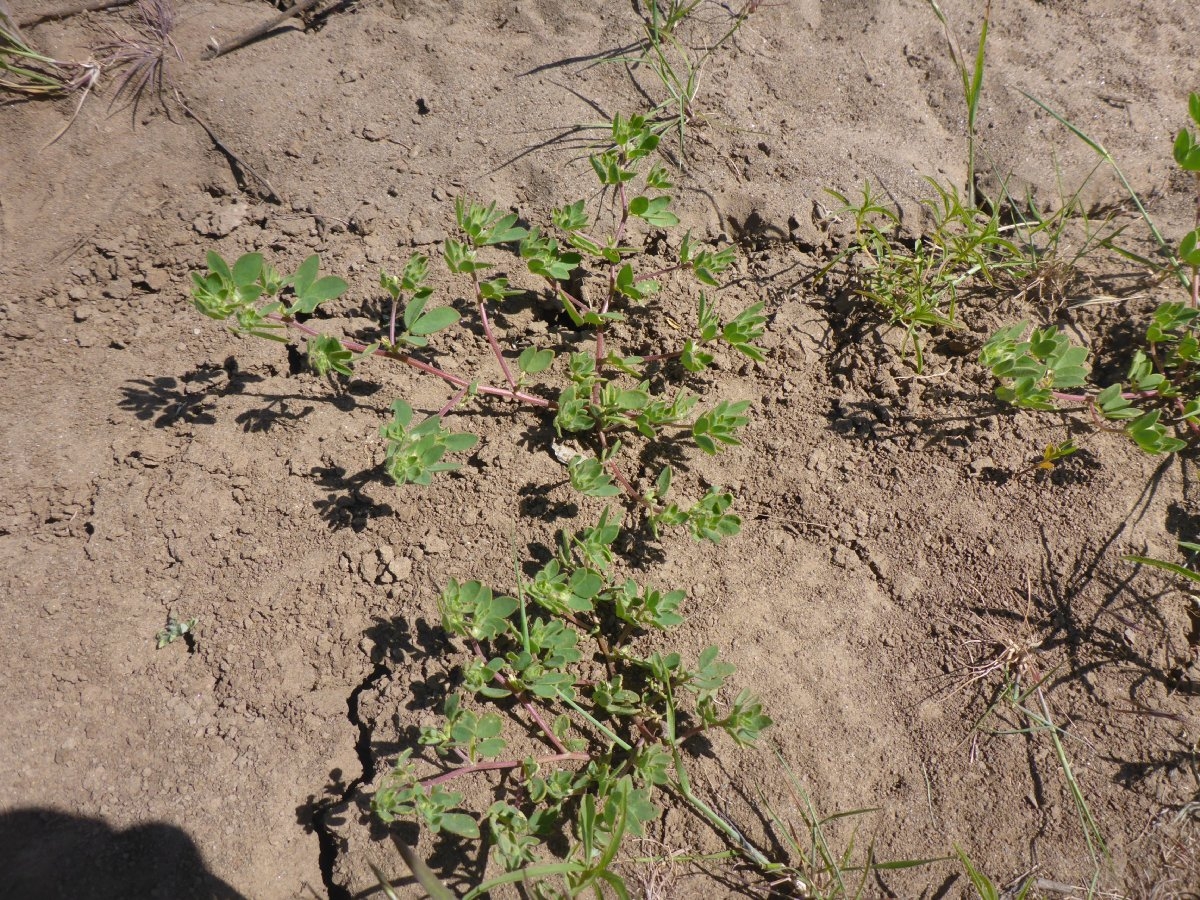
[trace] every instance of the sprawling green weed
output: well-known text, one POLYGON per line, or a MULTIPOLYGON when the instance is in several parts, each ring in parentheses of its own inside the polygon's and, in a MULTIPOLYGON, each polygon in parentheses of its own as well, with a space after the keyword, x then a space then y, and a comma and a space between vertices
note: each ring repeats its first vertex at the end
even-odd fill
POLYGON ((311 255, 291 276, 283 277, 254 252, 230 264, 210 252, 207 273, 194 275, 193 301, 204 315, 233 322, 235 331, 282 342, 293 332, 306 338, 308 360, 317 374, 350 377, 365 358, 403 363, 444 381, 452 392, 439 411, 418 423, 409 404, 399 401, 382 432, 387 441, 387 472, 398 483, 428 484, 433 474, 457 467, 444 456, 471 449, 475 436, 447 431, 442 421, 452 409, 488 396, 552 413, 555 431, 592 447, 569 463, 570 483, 587 496, 608 497, 620 494, 644 513, 651 528, 686 526, 695 537, 713 540, 738 532, 740 521, 729 509, 731 496, 715 488, 693 505, 667 501, 673 475, 669 466, 650 476, 653 487, 639 489, 621 466, 619 454, 634 444, 688 437, 706 455, 740 443, 738 432, 749 422, 749 403, 724 401, 701 409, 698 396, 684 389, 665 394, 661 374, 699 373, 712 364, 717 344, 754 361, 765 359, 753 342, 763 334, 766 319, 761 301, 723 321, 705 291, 698 292, 694 333, 674 348, 652 353, 614 348, 609 334, 614 323, 652 324, 660 278, 689 272, 701 286, 712 288, 734 259, 732 248, 710 249, 683 235, 674 262, 639 271, 634 266, 642 251, 633 240, 638 231, 666 231, 680 224, 671 209, 671 180, 661 165, 642 168, 660 140, 649 119, 616 117, 610 126, 613 148, 590 157, 595 176, 616 207, 589 212, 581 199, 552 211, 553 233, 518 225, 518 215, 460 198, 454 207, 458 234, 445 240, 442 257, 448 270, 468 282, 475 314, 503 382, 489 385, 437 365, 423 354, 436 334, 459 324, 460 314, 450 306, 430 306, 429 260, 420 254, 411 258, 400 275, 381 273, 380 283, 391 299, 388 320, 378 339, 368 344, 319 332, 303 320, 323 303, 342 295, 349 286, 337 276, 318 277, 318 258, 311 255), (531 289, 512 286, 507 276, 488 277, 501 248, 508 248, 573 326, 578 339, 590 334, 592 345, 558 357, 551 348, 498 333, 493 312, 511 297, 530 297, 531 289), (584 266, 603 274, 605 289, 595 297, 573 286, 574 274, 584 266))
POLYGON ((419 744, 428 750, 424 760, 405 750, 371 803, 379 819, 416 818, 431 831, 484 842, 501 874, 486 879, 465 896, 477 897, 502 884, 520 881, 546 897, 558 890, 570 896, 605 885, 625 897, 624 880, 612 867, 624 839, 644 836, 646 823, 660 814, 656 799, 664 790, 681 797, 719 831, 728 827, 690 789, 686 770, 688 741, 702 734, 721 731, 737 746, 753 745, 771 721, 750 691, 727 694, 726 683, 735 670, 710 646, 690 665, 680 654, 639 651, 633 640, 642 633, 667 631, 682 623, 683 590, 666 591, 617 575, 612 550, 619 530, 606 513, 594 527, 563 536, 558 553, 528 580, 518 575, 513 596, 500 595, 478 582, 449 581, 439 601, 443 629, 462 649, 459 671, 462 690, 447 695, 439 724, 422 727, 419 744), (470 812, 463 808, 464 794, 443 787, 453 780, 506 772, 491 806, 470 812), (547 846, 552 836, 566 833, 571 842, 565 851, 547 846), (545 747, 530 749, 529 729, 545 747))

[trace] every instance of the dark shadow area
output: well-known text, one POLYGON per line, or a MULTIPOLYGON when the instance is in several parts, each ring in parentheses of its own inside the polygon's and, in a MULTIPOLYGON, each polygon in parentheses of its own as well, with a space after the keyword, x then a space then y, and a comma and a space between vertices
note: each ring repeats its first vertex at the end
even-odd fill
MULTIPOLYGON (((1127 788, 1134 787, 1157 774, 1177 771, 1186 773, 1193 772, 1200 759, 1196 748, 1177 736, 1173 738, 1178 748, 1160 750, 1148 755, 1146 759, 1139 761, 1128 761, 1109 756, 1101 757, 1106 761, 1117 766, 1116 782, 1127 788)), ((1193 802, 1200 801, 1200 790, 1192 797, 1193 802)), ((1178 720, 1177 717, 1169 717, 1178 720)))
POLYGON ((524 516, 556 523, 560 520, 573 521, 579 514, 580 509, 575 501, 560 501, 552 500, 549 495, 554 489, 567 483, 565 479, 563 481, 547 485, 527 484, 518 489, 519 500, 518 505, 519 512, 524 516))
POLYGON ((180 377, 162 376, 151 379, 130 379, 122 389, 123 398, 118 403, 119 408, 131 412, 140 421, 153 421, 154 427, 165 428, 178 422, 207 425, 215 424, 216 420, 213 409, 215 399, 245 392, 247 386, 264 380, 262 376, 240 371, 236 358, 229 356, 221 366, 202 366, 180 377))
POLYGON ((167 897, 180 900, 248 900, 245 896, 211 873, 192 838, 178 827, 164 823, 152 823, 116 831, 102 820, 44 808, 29 808, 0 813, 0 896, 17 900, 133 900, 137 898, 167 897))
POLYGON ((322 397, 306 397, 296 394, 255 394, 247 391, 247 386, 264 381, 264 376, 239 371, 236 359, 231 357, 221 366, 201 367, 180 377, 162 376, 151 379, 130 379, 122 389, 123 398, 117 404, 141 421, 152 421, 156 428, 167 428, 179 423, 194 425, 216 425, 216 400, 234 395, 254 396, 264 401, 264 406, 239 413, 234 420, 247 433, 264 433, 279 425, 300 422, 315 410, 312 400, 329 403, 343 411, 351 411, 358 405, 355 398, 371 396, 381 388, 371 382, 353 381, 322 397), (304 403, 297 408, 294 404, 297 400, 304 403))
POLYGON ((318 467, 311 470, 318 486, 328 491, 325 498, 314 501, 314 506, 322 519, 333 532, 349 527, 356 533, 361 533, 372 519, 391 516, 395 511, 388 503, 375 501, 365 493, 366 488, 373 484, 387 485, 391 482, 382 464, 350 474, 341 466, 318 467))

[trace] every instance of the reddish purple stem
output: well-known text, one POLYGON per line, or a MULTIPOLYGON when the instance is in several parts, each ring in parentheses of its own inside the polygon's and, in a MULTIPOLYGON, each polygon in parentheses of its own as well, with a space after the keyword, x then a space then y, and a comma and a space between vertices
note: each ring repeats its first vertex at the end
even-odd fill
MULTIPOLYGON (((476 763, 421 780, 420 784, 425 787, 430 787, 460 777, 470 774, 483 771, 505 770, 521 767, 525 762, 521 760, 507 760, 501 761, 476 763)), ((564 752, 550 756, 535 758, 534 762, 539 765, 561 762, 574 761, 587 761, 592 758, 586 753, 564 752)))
MULTIPOLYGON (((563 755, 568 752, 565 746, 546 723, 540 713, 529 700, 521 696, 521 692, 501 673, 497 672, 493 679, 501 684, 519 698, 521 704, 549 742, 563 755)), ((471 639, 471 644, 473 651, 478 658, 486 663, 487 659, 478 640, 471 639)))
MULTIPOLYGON (((458 376, 416 359, 401 351, 378 348, 372 352, 372 355, 399 361, 419 370, 437 377, 460 388, 469 388, 472 382, 465 378, 458 376)), ((496 387, 489 385, 480 385, 476 388, 479 393, 517 400, 527 404, 550 409, 557 409, 557 404, 547 399, 520 391, 496 387)), ((310 336, 320 337, 321 333, 311 327, 279 314, 272 314, 266 317, 310 336)), ((361 353, 369 346, 353 340, 341 340, 342 345, 351 351, 361 353)))
POLYGON ((517 389, 517 383, 503 355, 497 339, 491 325, 486 308, 486 300, 482 295, 477 273, 472 271, 472 279, 475 289, 478 309, 485 334, 489 344, 514 395, 517 389))

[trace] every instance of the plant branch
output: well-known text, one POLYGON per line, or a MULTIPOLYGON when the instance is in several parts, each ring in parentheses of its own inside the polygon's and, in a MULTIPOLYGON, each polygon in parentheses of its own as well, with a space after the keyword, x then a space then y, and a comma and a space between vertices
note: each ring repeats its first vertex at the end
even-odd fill
MULTIPOLYGON (((452 780, 459 777, 483 771, 507 770, 520 767, 525 764, 525 760, 509 760, 492 762, 477 763, 459 768, 421 780, 420 784, 424 787, 429 787, 452 780)), ((592 758, 587 753, 567 752, 536 758, 534 762, 539 765, 559 762, 576 761, 588 761, 592 758)))
POLYGON ((641 356, 642 363, 648 363, 666 361, 679 358, 683 355, 683 350, 678 350, 663 353, 641 356))
POLYGON ((300 0, 281 14, 251 29, 223 44, 219 44, 213 41, 206 53, 206 59, 211 60, 240 48, 264 36, 277 27, 296 15, 306 12, 319 4, 323 0, 300 0))
POLYGON ((511 389, 515 393, 517 389, 517 383, 503 354, 491 324, 486 307, 486 301, 481 292, 477 272, 472 271, 471 275, 475 289, 477 306, 484 331, 489 344, 511 389))
MULTIPOLYGON (((549 742, 562 754, 567 753, 566 747, 547 724, 535 706, 524 695, 524 691, 520 690, 513 682, 498 671, 493 678, 514 695, 549 742)), ((472 650, 479 659, 486 663, 487 659, 479 642, 472 638, 471 642, 472 650)))
POLYGON ((620 470, 612 460, 605 463, 608 471, 632 500, 645 507, 652 510, 654 507, 645 496, 641 494, 629 480, 620 470))
POLYGON ((46 22, 68 18, 81 13, 106 10, 123 6, 129 5, 136 0, 91 0, 91 2, 61 6, 22 20, 19 25, 29 27, 46 22))
POLYGON ((460 402, 469 390, 469 385, 459 389, 443 407, 438 411, 437 415, 439 418, 443 417, 460 402))
MULTIPOLYGON (((461 388, 469 388, 472 382, 467 379, 418 360, 402 351, 377 348, 370 355, 396 360, 461 388)), ((557 409, 557 404, 544 398, 523 392, 486 385, 479 385, 476 389, 481 393, 520 401, 527 404, 549 409, 557 409)), ((265 317, 313 337, 321 337, 320 332, 296 320, 274 312, 265 317)), ((369 345, 347 339, 341 341, 342 345, 353 352, 363 353, 369 345)))

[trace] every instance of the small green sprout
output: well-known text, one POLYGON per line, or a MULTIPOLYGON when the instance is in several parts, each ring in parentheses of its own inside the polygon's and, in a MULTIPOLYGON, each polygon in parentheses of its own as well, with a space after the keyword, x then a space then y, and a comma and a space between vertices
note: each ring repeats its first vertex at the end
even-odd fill
POLYGON ((181 638, 186 638, 190 640, 198 620, 194 618, 183 620, 176 620, 173 616, 168 618, 167 626, 157 634, 156 639, 157 649, 161 649, 181 638))

